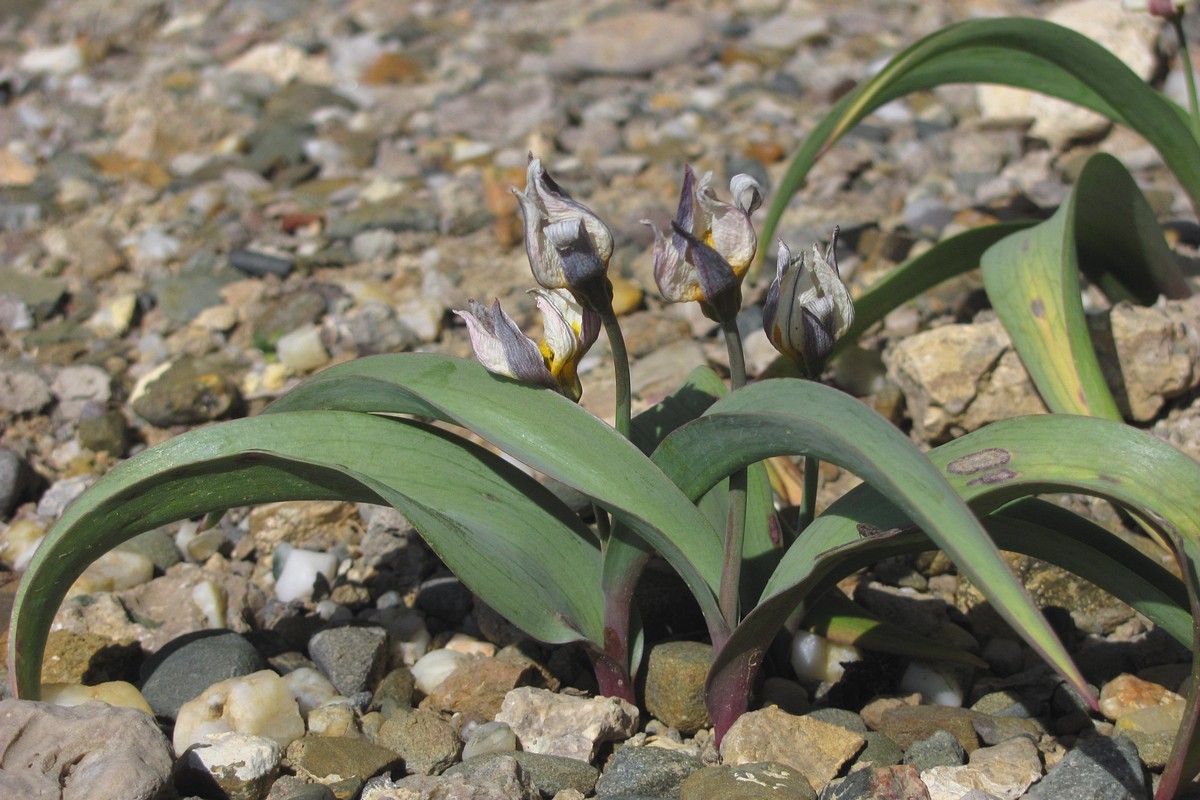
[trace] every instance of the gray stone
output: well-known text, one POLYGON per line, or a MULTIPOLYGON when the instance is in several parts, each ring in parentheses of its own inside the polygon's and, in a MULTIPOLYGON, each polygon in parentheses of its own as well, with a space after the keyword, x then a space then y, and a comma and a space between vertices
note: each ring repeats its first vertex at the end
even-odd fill
POLYGON ((633 11, 604 18, 588 24, 558 44, 552 59, 557 69, 565 70, 617 75, 635 75, 648 73, 683 61, 704 43, 705 27, 700 17, 656 11, 633 11))
POLYGON ((182 561, 182 557, 173 539, 164 530, 156 529, 136 536, 118 545, 117 549, 139 553, 148 557, 154 564, 157 570, 164 572, 182 561))
POLYGON ((323 784, 310 782, 294 776, 282 776, 272 784, 265 800, 337 800, 331 789, 323 784))
POLYGON ((328 237, 336 239, 353 239, 356 235, 369 230, 386 230, 394 233, 407 232, 436 231, 438 227, 438 215, 432 203, 422 204, 412 200, 404 202, 391 201, 378 203, 364 203, 330 222, 327 231, 328 237))
POLYGON ((837 726, 858 734, 864 734, 868 733, 868 727, 859 714, 848 710, 830 707, 809 711, 806 716, 837 726))
POLYGON ((26 414, 40 411, 51 402, 52 396, 48 385, 37 373, 29 369, 16 368, 0 370, 0 409, 14 414, 26 414))
POLYGON ((375 626, 364 627, 349 626, 324 630, 312 636, 308 643, 309 656, 340 693, 347 696, 363 691, 371 691, 386 667, 388 635, 383 628, 375 626))
POLYGON ((251 314, 249 322, 255 342, 261 347, 272 347, 279 338, 297 329, 317 322, 326 312, 327 304, 324 298, 316 291, 301 290, 289 293, 265 302, 251 314))
POLYGON ((61 515, 68 505, 80 496, 95 480, 94 476, 88 475, 79 475, 57 480, 49 486, 39 499, 37 506, 37 515, 43 519, 55 520, 61 515))
POLYGON ((930 795, 914 767, 910 765, 868 768, 855 771, 837 784, 825 787, 820 795, 820 800, 929 800, 930 795))
POLYGON ((364 781, 383 772, 398 770, 403 766, 403 760, 396 752, 363 739, 347 737, 323 737, 310 734, 294 741, 287 747, 287 761, 299 776, 326 783, 331 776, 354 777, 364 781))
POLYGON ((157 302, 159 307, 168 320, 176 324, 185 324, 191 321, 205 309, 223 302, 219 292, 224 285, 239 276, 231 271, 215 272, 211 269, 193 268, 162 280, 151 286, 150 290, 157 302))
POLYGON ((1133 742, 1122 736, 1111 738, 1098 735, 1080 742, 1025 795, 1026 800, 1060 800, 1064 798, 1078 798, 1082 800, 1147 800, 1150 795, 1149 782, 1133 742))
POLYGON ((6 517, 24 495, 29 485, 30 468, 26 461, 13 451, 6 448, 0 448, 0 517, 6 517))
POLYGON ((890 766, 901 763, 905 755, 904 750, 887 735, 877 731, 868 731, 862 734, 867 743, 856 759, 856 764, 872 763, 876 766, 890 766))
POLYGON ((12 699, 0 700, 0 795, 13 798, 61 798, 65 800, 152 800, 165 792, 171 775, 172 757, 170 744, 149 715, 139 710, 92 703, 69 707, 12 699))
POLYGON ((51 384, 51 390, 58 402, 58 412, 66 419, 77 420, 89 403, 103 404, 111 398, 110 376, 104 369, 90 365, 79 365, 62 368, 55 376, 51 384))
POLYGON ((725 765, 708 767, 694 772, 685 779, 680 788, 679 800, 816 800, 817 795, 806 779, 791 767, 776 763, 749 763, 736 766, 725 765))
POLYGON ((77 434, 80 445, 95 452, 106 452, 116 457, 123 457, 127 445, 128 435, 126 421, 122 413, 115 409, 103 410, 92 416, 85 407, 79 421, 77 434))
POLYGON ((398 754, 404 759, 405 769, 409 774, 426 775, 440 774, 457 761, 460 751, 461 743, 453 728, 437 714, 420 709, 408 711, 401 710, 384 721, 376 736, 376 743, 398 754))
POLYGON ((952 733, 939 729, 927 738, 915 741, 904 752, 903 763, 912 765, 921 773, 938 766, 960 766, 965 763, 966 755, 964 749, 952 733))
POLYGON ((173 721, 183 704, 199 696, 206 688, 219 681, 251 674, 265 668, 261 656, 249 642, 239 634, 228 631, 202 631, 195 634, 179 638, 147 660, 142 667, 142 693, 156 715, 173 721))
POLYGON ((482 765, 469 777, 460 774, 432 776, 423 775, 407 777, 397 781, 382 776, 369 782, 363 789, 361 800, 536 800, 543 795, 532 784, 514 758, 503 757, 482 765))
POLYGON ((700 642, 676 641, 658 644, 651 648, 646 669, 645 704, 648 711, 661 721, 688 736, 711 723, 704 700, 704 687, 713 659, 713 646, 700 642))
POLYGON ((391 671, 379 681, 375 688, 372 698, 370 707, 380 711, 386 716, 391 716, 397 711, 412 707, 415 688, 415 680, 410 670, 406 667, 400 667, 391 671))
POLYGON ((617 750, 606 766, 595 786, 596 797, 618 797, 624 795, 644 795, 654 797, 679 797, 681 783, 690 775, 704 766, 700 759, 682 752, 656 747, 624 746, 617 750))
POLYGON ((474 782, 477 774, 486 774, 487 766, 503 759, 514 759, 532 783, 544 796, 550 797, 564 790, 571 789, 590 796, 595 790, 600 771, 589 763, 577 759, 517 751, 509 753, 489 753, 465 760, 445 771, 447 776, 460 775, 474 782))
MULTIPOLYGON (((483 84, 479 89, 439 103, 432 113, 443 130, 467 135, 498 144, 503 144, 526 135, 554 114, 554 91, 552 83, 543 77, 535 77, 508 82, 491 82, 483 84)), ((434 227, 419 230, 436 230, 440 220, 434 215, 434 227)))
POLYGON ((44 320, 53 314, 58 308, 66 294, 66 286, 64 282, 55 278, 24 273, 5 267, 0 267, 0 291, 17 299, 31 310, 38 321, 44 320))

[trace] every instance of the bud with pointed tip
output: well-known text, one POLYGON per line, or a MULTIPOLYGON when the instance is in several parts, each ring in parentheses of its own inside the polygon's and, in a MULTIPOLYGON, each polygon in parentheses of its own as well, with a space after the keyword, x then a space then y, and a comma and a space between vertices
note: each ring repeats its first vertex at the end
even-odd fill
POLYGON ((669 302, 700 302, 707 316, 716 320, 725 320, 736 314, 741 304, 741 284, 756 253, 757 240, 750 217, 762 202, 758 183, 746 174, 735 175, 730 184, 734 204, 718 200, 710 185, 711 172, 697 182, 691 167, 686 167, 678 210, 669 235, 645 220, 655 231, 654 262, 655 278, 663 298, 669 302))
POLYGON ((854 304, 838 273, 835 251, 839 231, 835 228, 831 243, 824 256, 814 244, 812 265, 806 265, 803 252, 795 259, 785 244, 780 240, 776 277, 769 288, 763 311, 764 330, 775 348, 793 360, 805 376, 812 379, 818 378, 838 341, 854 322, 854 304))
POLYGON ((498 299, 490 308, 472 300, 469 310, 454 312, 466 322, 475 354, 482 365, 491 372, 532 384, 551 388, 576 401, 582 396, 582 386, 577 373, 579 362, 598 336, 601 318, 595 313, 582 307, 568 291, 535 289, 537 305, 543 316, 543 339, 537 343, 523 334, 517 325, 502 309, 498 299))
POLYGON ((606 225, 590 210, 570 197, 547 173, 541 161, 530 155, 524 192, 514 189, 524 219, 526 250, 534 277, 541 286, 547 289, 566 289, 585 307, 597 312, 611 304, 611 286, 607 278, 608 263, 613 251, 613 237, 606 225))

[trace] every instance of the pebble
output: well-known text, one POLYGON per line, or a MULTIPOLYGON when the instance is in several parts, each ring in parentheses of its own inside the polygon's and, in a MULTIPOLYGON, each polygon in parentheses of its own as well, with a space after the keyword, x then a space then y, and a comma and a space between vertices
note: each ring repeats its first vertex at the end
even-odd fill
POLYGON ((318 632, 308 642, 308 654, 341 695, 348 696, 371 689, 384 674, 388 650, 387 633, 383 628, 375 626, 349 626, 328 629, 318 632))
POLYGON ((492 720, 499 712, 508 692, 520 686, 532 686, 544 688, 547 683, 534 662, 502 658, 480 657, 466 660, 428 693, 428 702, 433 708, 492 720))
POLYGON ((211 360, 185 357, 142 379, 134 389, 130 403, 133 411, 148 422, 159 427, 169 427, 177 425, 192 425, 215 420, 232 413, 242 402, 236 382, 230 376, 230 365, 211 360))
POLYGON ((861 660, 862 656, 859 650, 852 646, 833 643, 818 635, 799 629, 793 638, 791 653, 791 664, 798 680, 803 683, 836 682, 841 679, 845 671, 844 664, 861 660))
POLYGON ((1103 797, 1107 800, 1146 800, 1150 797, 1149 782, 1138 756, 1136 746, 1126 737, 1095 736, 1077 743, 1025 796, 1029 800, 1047 800, 1074 796, 1103 797))
POLYGON ((345 698, 328 678, 313 667, 302 666, 286 672, 282 676, 298 706, 301 714, 311 726, 310 713, 322 706, 345 698))
POLYGON ((176 786, 184 790, 202 793, 210 784, 215 784, 228 800, 258 800, 266 796, 279 771, 281 756, 279 744, 271 739, 235 733, 222 733, 209 736, 205 741, 190 748, 177 767, 176 786))
POLYGON ((965 709, 937 706, 922 706, 903 705, 883 711, 877 728, 907 750, 913 743, 933 736, 940 732, 949 733, 968 755, 980 745, 973 723, 981 715, 965 709))
POLYGON ((1138 710, 1181 703, 1184 698, 1160 685, 1141 679, 1134 675, 1126 673, 1114 678, 1102 687, 1099 698, 1099 707, 1101 712, 1113 722, 1138 710))
POLYGON ((275 581, 275 595, 280 601, 285 602, 311 598, 318 581, 327 586, 332 583, 338 564, 337 556, 332 553, 280 547, 276 551, 281 565, 275 581))
POLYGON ((705 31, 701 20, 696 17, 657 11, 636 11, 607 17, 584 27, 561 42, 555 49, 553 60, 559 70, 592 72, 610 75, 633 75, 653 72, 683 60, 703 43, 705 31))
POLYGON ((650 796, 655 797, 669 797, 679 793, 681 784, 690 775, 705 766, 698 758, 679 752, 656 747, 638 747, 626 745, 615 752, 595 785, 596 797, 650 796))
POLYGON ((679 800, 816 800, 817 794, 806 779, 794 769, 778 763, 762 762, 741 764, 737 766, 726 765, 709 767, 692 772, 681 784, 679 800))
MULTIPOLYGON (((0 447, 0 517, 7 517, 26 492, 30 477, 30 471, 27 462, 15 452, 7 448, 0 447)), ((0 559, 10 566, 14 563, 6 557, 4 548, 0 548, 0 559)))
POLYGON ((125 681, 110 681, 88 686, 59 683, 43 683, 41 687, 42 701, 65 707, 75 706, 91 702, 99 702, 116 707, 134 708, 149 715, 154 713, 142 694, 136 687, 125 681))
POLYGON ((859 734, 808 716, 792 716, 774 707, 744 713, 730 728, 722 741, 720 752, 725 763, 733 765, 756 762, 777 762, 794 768, 809 781, 814 790, 818 790, 830 781, 865 746, 865 739, 859 734))
POLYGON ((516 735, 507 724, 493 721, 478 725, 465 740, 462 755, 463 762, 469 761, 472 757, 496 753, 508 753, 516 751, 517 747, 516 735))
POLYGON ((267 737, 284 747, 305 734, 305 727, 296 702, 282 678, 269 669, 242 676, 219 681, 210 685, 198 696, 182 704, 176 716, 173 738, 176 753, 183 753, 190 745, 202 742, 207 735, 229 731, 267 737))
POLYGON ((48 384, 35 372, 23 369, 0 369, 0 409, 15 414, 26 414, 40 411, 51 402, 52 396, 48 384))
POLYGON ((345 777, 353 777, 363 781, 386 771, 390 772, 402 768, 403 762, 400 755, 384 747, 371 743, 365 739, 341 737, 324 737, 308 735, 294 740, 286 749, 287 761, 300 777, 320 783, 329 783, 345 777))
POLYGON ((185 703, 198 697, 219 680, 247 676, 263 669, 264 663, 260 654, 242 635, 229 631, 204 631, 174 641, 147 660, 142 667, 142 692, 157 716, 174 721, 185 703))
POLYGON ((647 712, 687 736, 711 724, 704 700, 704 685, 712 664, 713 652, 711 645, 698 642, 679 641, 657 644, 650 649, 646 668, 645 703, 647 712))
POLYGON ((406 771, 410 774, 427 775, 440 774, 457 761, 461 751, 461 743, 453 728, 437 714, 421 709, 400 710, 385 720, 375 736, 375 742, 403 757, 406 771))
POLYGON ((573 758, 591 762, 599 745, 606 742, 628 738, 636 729, 639 718, 638 708, 618 698, 603 697, 581 698, 530 687, 512 689, 506 696, 496 720, 508 724, 516 734, 524 751, 573 758))
MULTIPOLYGON (((932 800, 929 791, 912 766, 908 765, 868 768, 853 772, 838 784, 823 792, 821 796, 822 800, 932 800)), ((957 800, 980 800, 963 796, 957 800)))
POLYGON ((330 356, 323 343, 321 328, 314 325, 308 325, 290 332, 279 338, 274 346, 280 362, 296 373, 308 372, 325 365, 330 361, 330 356))
POLYGON ((545 796, 554 796, 563 792, 576 791, 583 795, 593 795, 601 771, 588 763, 577 759, 527 752, 498 753, 486 754, 467 759, 464 752, 464 760, 446 771, 447 775, 462 775, 468 778, 487 765, 498 760, 512 758, 545 796))
POLYGON ((441 648, 424 653, 412 666, 411 672, 416 688, 427 695, 433 694, 442 683, 448 678, 460 667, 468 661, 468 656, 460 651, 441 648))

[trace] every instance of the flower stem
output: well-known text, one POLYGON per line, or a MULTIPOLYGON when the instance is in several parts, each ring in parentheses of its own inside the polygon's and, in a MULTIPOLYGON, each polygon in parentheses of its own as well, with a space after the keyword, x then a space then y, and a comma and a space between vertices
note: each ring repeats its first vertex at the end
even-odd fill
POLYGON ((631 386, 628 353, 619 323, 611 303, 599 312, 608 338, 613 359, 616 395, 615 408, 615 428, 624 437, 629 438, 631 430, 631 386))
POLYGON ((817 487, 818 483, 820 460, 816 456, 806 455, 804 459, 804 478, 803 495, 796 528, 797 535, 803 532, 815 517, 817 487))
MULTIPOLYGON (((739 589, 745 528, 747 472, 744 468, 730 475, 728 489, 728 515, 718 602, 721 613, 731 631, 738 623, 739 589)), ((722 322, 730 365, 731 387, 734 391, 746 384, 746 369, 740 333, 737 328, 736 317, 722 322)))
POLYGON ((1183 14, 1180 12, 1172 15, 1171 19, 1179 42, 1180 54, 1183 64, 1183 68, 1188 89, 1188 97, 1190 114, 1194 136, 1200 141, 1200 103, 1198 99, 1196 83, 1193 66, 1188 49, 1183 24, 1183 14))

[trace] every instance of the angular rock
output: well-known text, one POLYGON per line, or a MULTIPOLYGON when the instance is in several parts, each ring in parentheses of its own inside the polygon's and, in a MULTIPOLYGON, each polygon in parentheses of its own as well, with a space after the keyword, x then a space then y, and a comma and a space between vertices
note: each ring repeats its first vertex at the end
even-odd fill
POLYGON ((829 788, 821 793, 821 800, 932 800, 931 795, 913 767, 909 765, 871 768, 854 771, 837 785, 829 788))
POLYGON ((626 745, 617 750, 606 766, 595 787, 597 797, 645 796, 660 797, 675 796, 680 790, 680 786, 688 776, 704 767, 699 758, 680 752, 657 747, 639 747, 626 745))
POLYGON ((516 761, 509 756, 490 762, 469 777, 460 774, 433 776, 412 776, 396 781, 386 777, 374 778, 363 789, 361 800, 535 800, 542 796, 531 784, 516 761))
POLYGON ((481 719, 492 720, 499 713, 508 692, 523 685, 544 688, 545 680, 532 662, 521 662, 498 658, 477 658, 465 661, 444 680, 439 683, 429 695, 429 702, 434 708, 447 711, 478 715, 481 719))
POLYGON ((604 742, 627 738, 635 732, 638 720, 638 709, 622 699, 608 697, 582 698, 529 687, 522 687, 509 691, 495 720, 507 723, 515 731, 524 751, 575 758, 589 762, 595 757, 597 747, 604 742))
POLYGON ((776 762, 792 767, 807 779, 815 790, 821 790, 863 747, 866 741, 861 735, 807 716, 794 716, 773 707, 743 714, 731 727, 721 743, 721 756, 727 764, 736 765, 755 762, 776 762))
POLYGON ((904 752, 903 763, 914 766, 919 774, 938 767, 958 767, 964 764, 966 757, 965 750, 952 733, 944 730, 937 730, 930 737, 912 742, 904 752))
POLYGON ((980 745, 974 727, 974 720, 981 715, 966 709, 936 706, 900 706, 885 711, 881 716, 879 729, 906 750, 915 742, 933 736, 939 731, 949 732, 955 738, 966 753, 971 753, 980 745))
POLYGON ((408 774, 425 775, 440 774, 457 761, 461 747, 460 741, 451 725, 433 712, 418 709, 409 711, 402 710, 385 720, 375 736, 376 743, 400 755, 404 760, 405 768, 408 774))
POLYGON ((1125 672, 1105 684, 1100 693, 1099 702, 1100 711, 1112 721, 1138 710, 1175 704, 1184 700, 1181 696, 1158 684, 1147 681, 1125 672))
POLYGON ((962 766, 940 766, 921 772, 921 779, 926 785, 933 799, 959 797, 975 789, 1004 800, 1016 800, 1023 795, 1027 788, 1042 777, 1041 761, 1035 744, 1029 739, 1018 737, 991 747, 981 747, 972 753, 969 764, 962 766))
POLYGON ((705 29, 699 17, 656 11, 635 11, 611 16, 586 25, 560 43, 555 49, 553 59, 557 68, 564 71, 592 72, 611 75, 632 75, 645 74, 682 61, 704 43, 705 29))
POLYGON ((509 753, 491 753, 464 760, 446 771, 445 776, 460 775, 472 781, 478 772, 488 773, 487 765, 502 759, 513 759, 536 788, 546 796, 552 796, 560 792, 573 790, 589 796, 594 792, 600 773, 597 768, 578 759, 519 751, 509 753))
POLYGON ((316 633, 308 642, 308 653, 318 667, 342 695, 349 696, 358 692, 373 690, 376 682, 381 678, 386 667, 388 650, 387 633, 383 628, 375 626, 348 626, 328 629, 316 633))
POLYGON ((319 783, 331 783, 350 776, 365 781, 385 771, 392 772, 403 768, 403 760, 397 753, 363 739, 340 737, 326 737, 307 735, 292 742, 287 749, 287 761, 300 776, 319 783))
POLYGON ((1148 800, 1150 793, 1149 782, 1138 756, 1136 746, 1126 737, 1095 736, 1080 742, 1025 795, 1026 800, 1056 800, 1069 797, 1102 797, 1106 800, 1148 800))
POLYGON ((208 737, 207 741, 191 747, 181 759, 177 770, 175 782, 182 790, 204 795, 216 788, 227 800, 259 800, 266 795, 279 770, 281 753, 278 743, 266 738, 235 733, 223 733, 208 737))
POLYGON ((13 798, 62 798, 66 800, 100 799, 151 800, 162 794, 170 779, 172 760, 170 745, 150 716, 140 711, 94 703, 71 707, 11 699, 0 701, 0 795, 13 798))

